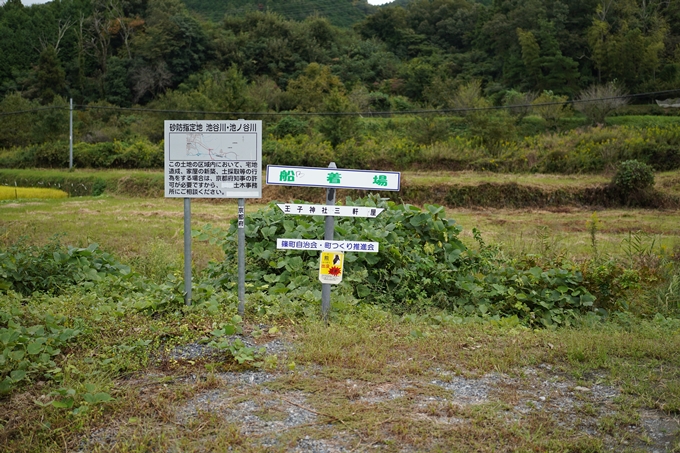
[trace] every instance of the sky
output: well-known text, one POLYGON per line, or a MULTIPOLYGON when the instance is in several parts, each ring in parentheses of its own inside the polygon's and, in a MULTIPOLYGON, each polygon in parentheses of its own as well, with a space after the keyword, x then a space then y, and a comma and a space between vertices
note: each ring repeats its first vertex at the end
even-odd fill
MULTIPOLYGON (((50 0, 22 0, 22 4, 26 6, 37 4, 47 3, 50 0)), ((380 5, 392 2, 394 0, 368 0, 368 3, 372 5, 380 5)))

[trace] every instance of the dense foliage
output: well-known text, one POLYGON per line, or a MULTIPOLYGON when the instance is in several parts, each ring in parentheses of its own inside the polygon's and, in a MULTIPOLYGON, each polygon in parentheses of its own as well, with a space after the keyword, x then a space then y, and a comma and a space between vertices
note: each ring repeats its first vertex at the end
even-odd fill
MULTIPOLYGON (((457 238, 461 230, 454 220, 446 218, 442 206, 426 205, 425 209, 368 198, 354 201, 347 199, 346 205, 377 206, 386 210, 375 219, 349 218, 336 219, 336 240, 379 242, 380 253, 347 253, 345 260, 345 276, 338 290, 347 304, 354 298, 385 306, 400 313, 418 311, 432 306, 464 315, 495 318, 516 316, 527 324, 546 326, 569 324, 574 317, 592 309, 595 298, 584 288, 580 269, 565 264, 547 268, 507 259, 498 250, 485 246, 479 233, 475 232, 481 247, 477 251, 467 247, 457 238)), ((276 250, 276 238, 284 238, 311 241, 323 237, 324 222, 322 217, 290 218, 274 204, 248 217, 245 230, 249 246, 247 250, 247 279, 267 293, 281 297, 305 291, 318 291, 318 252, 276 250)), ((232 286, 235 279, 236 262, 233 252, 236 239, 236 224, 227 233, 207 227, 196 236, 200 239, 212 238, 224 247, 226 260, 213 266, 209 273, 219 285, 232 286)))
POLYGON ((108 275, 125 276, 130 273, 129 267, 118 263, 110 254, 100 251, 97 244, 92 244, 86 248, 63 247, 57 238, 52 243, 44 247, 27 246, 21 243, 12 246, 0 252, 0 290, 5 291, 11 290, 27 295, 36 292, 60 293, 64 288, 85 282, 97 281, 108 275))
POLYGON ((307 111, 322 110, 325 97, 334 93, 346 96, 361 109, 383 110, 408 105, 444 107, 471 107, 457 90, 463 84, 478 79, 485 94, 495 105, 512 98, 512 93, 550 92, 571 97, 590 85, 615 81, 630 92, 676 89, 680 72, 676 47, 680 40, 680 7, 677 2, 647 1, 600 2, 596 0, 524 2, 509 0, 482 2, 470 0, 414 0, 376 8, 363 1, 318 2, 242 1, 219 2, 219 8, 208 2, 186 2, 204 15, 195 15, 181 0, 111 1, 65 0, 25 8, 19 0, 8 0, 0 9, 0 96, 17 94, 45 105, 60 97, 72 97, 80 104, 105 101, 121 107, 139 103, 162 107, 238 111, 296 109, 307 111), (215 23, 202 18, 206 15, 215 19, 215 23))
MULTIPOLYGON (((614 172, 621 161, 636 160, 649 166, 655 171, 667 171, 680 168, 680 124, 675 117, 620 117, 627 125, 618 126, 570 128, 577 123, 567 119, 560 121, 562 131, 535 133, 545 127, 545 120, 532 116, 523 119, 521 124, 508 123, 507 118, 422 118, 356 119, 353 137, 333 146, 326 136, 314 130, 314 121, 285 116, 277 122, 265 123, 266 131, 263 147, 263 164, 310 166, 326 167, 333 160, 341 168, 377 169, 474 170, 479 171, 557 173, 561 174, 614 172)), ((119 139, 95 143, 81 142, 74 144, 73 162, 76 168, 163 168, 163 146, 138 135, 125 136, 121 134, 119 139)), ((60 140, 0 150, 0 168, 67 168, 69 159, 68 142, 60 140)), ((146 128, 147 121, 138 121, 134 127, 146 128)), ((14 179, 4 182, 14 185, 14 179)), ((68 193, 78 194, 75 188, 68 193)))

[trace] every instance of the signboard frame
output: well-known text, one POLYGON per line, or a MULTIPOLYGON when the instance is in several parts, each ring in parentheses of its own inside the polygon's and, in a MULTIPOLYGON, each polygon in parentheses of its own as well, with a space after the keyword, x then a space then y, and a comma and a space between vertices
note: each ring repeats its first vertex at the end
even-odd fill
POLYGON ((271 185, 349 189, 380 191, 400 191, 401 173, 392 171, 361 170, 320 167, 306 167, 275 165, 268 165, 266 171, 266 184, 271 185), (286 180, 282 181, 284 171, 287 175, 286 180), (351 182, 343 182, 343 179, 348 180, 351 182))
POLYGON ((164 153, 165 157, 164 174, 165 198, 261 198, 263 186, 262 177, 262 120, 165 120, 164 125, 164 153))

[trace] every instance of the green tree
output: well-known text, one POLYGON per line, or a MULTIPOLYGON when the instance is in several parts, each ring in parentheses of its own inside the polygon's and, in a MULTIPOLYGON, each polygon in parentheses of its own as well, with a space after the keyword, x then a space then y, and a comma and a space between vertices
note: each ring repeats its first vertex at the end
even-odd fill
MULTIPOLYGON (((31 143, 32 133, 32 128, 35 121, 35 117, 33 113, 9 114, 1 116, 3 126, 0 130, 0 148, 6 148, 14 146, 24 146, 31 143)), ((30 110, 38 107, 38 103, 24 98, 16 91, 5 96, 0 103, 0 113, 7 113, 30 110)))
POLYGON ((535 92, 521 92, 511 89, 504 94, 503 105, 509 107, 509 113, 515 116, 517 124, 519 123, 531 112, 531 104, 539 95, 535 92))
POLYGON ((331 73, 330 67, 316 63, 312 63, 307 66, 302 74, 289 82, 285 95, 287 106, 291 108, 309 112, 319 111, 323 106, 324 98, 335 90, 344 94, 344 86, 338 77, 331 73))
POLYGON ((335 148, 341 143, 353 138, 358 134, 359 121, 357 116, 350 113, 357 111, 356 105, 352 104, 342 91, 338 89, 333 89, 324 99, 323 105, 324 111, 331 114, 322 116, 319 122, 318 129, 324 137, 335 148))
POLYGON ((603 85, 593 85, 581 91, 577 97, 574 105, 574 109, 584 114, 593 124, 604 124, 607 116, 616 109, 625 105, 629 102, 624 96, 626 92, 611 82, 603 85))
POLYGON ((132 95, 129 85, 129 78, 128 74, 129 60, 122 59, 117 57, 112 57, 109 60, 107 73, 104 80, 104 84, 106 96, 106 100, 111 103, 123 107, 128 107, 131 105, 132 95))
POLYGON ((569 113, 569 108, 567 103, 568 97, 557 95, 551 91, 545 90, 532 103, 534 112, 545 120, 549 128, 557 128, 559 124, 559 121, 569 113))
POLYGON ((66 88, 65 73, 57 56, 55 49, 49 45, 41 52, 38 63, 34 71, 34 85, 31 90, 36 98, 44 105, 52 103, 56 96, 65 94, 66 88))
MULTIPOLYGON (((132 66, 131 71, 132 78, 143 82, 156 79, 154 83, 140 83, 140 88, 144 86, 159 87, 166 84, 162 83, 169 74, 170 80, 169 87, 176 86, 200 69, 210 54, 209 42, 201 23, 190 15, 180 0, 150 0, 148 4, 146 23, 144 31, 133 35, 130 41, 130 50, 137 60, 132 66), (153 77, 154 73, 163 73, 163 77, 153 77)), ((138 90, 136 95, 139 100, 145 93, 153 93, 153 90, 138 90)), ((162 87, 158 92, 167 87, 162 87)))
POLYGON ((527 74, 536 86, 540 83, 541 76, 540 47, 533 33, 529 31, 525 31, 518 27, 517 34, 521 48, 522 60, 526 68, 527 74))

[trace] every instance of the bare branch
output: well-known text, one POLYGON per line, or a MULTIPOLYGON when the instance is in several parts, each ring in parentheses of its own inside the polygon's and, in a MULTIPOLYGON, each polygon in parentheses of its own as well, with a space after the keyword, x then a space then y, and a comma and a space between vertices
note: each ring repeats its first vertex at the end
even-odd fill
POLYGON ((63 21, 63 24, 61 19, 59 20, 58 29, 57 39, 54 45, 55 52, 58 54, 59 50, 59 46, 61 41, 66 33, 75 23, 75 21, 69 17, 63 21))

